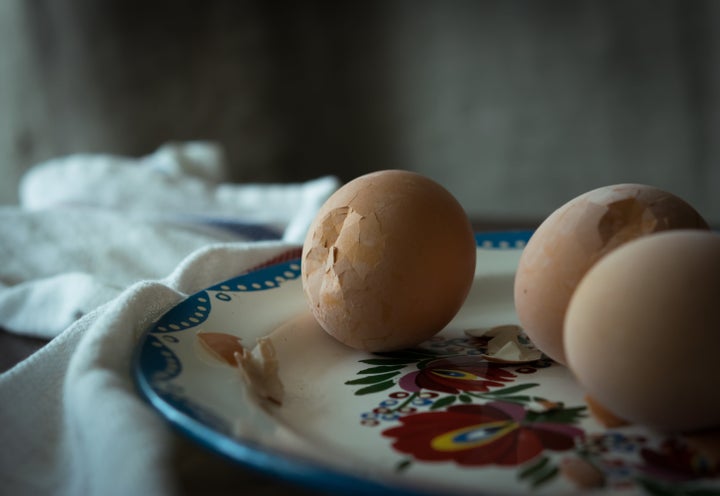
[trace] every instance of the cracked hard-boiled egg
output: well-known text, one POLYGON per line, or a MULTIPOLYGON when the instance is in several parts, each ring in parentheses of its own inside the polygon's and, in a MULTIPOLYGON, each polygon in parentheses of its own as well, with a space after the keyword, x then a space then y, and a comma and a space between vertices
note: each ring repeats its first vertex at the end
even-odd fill
POLYGON ((640 184, 619 184, 595 189, 576 197, 553 212, 536 230, 521 254, 514 282, 514 302, 518 318, 527 335, 539 349, 558 362, 565 364, 566 360, 563 344, 563 323, 567 307, 574 290, 587 271, 601 258, 626 242, 655 232, 672 229, 708 229, 707 223, 694 208, 677 196, 654 187, 640 184))
POLYGON ((460 309, 470 289, 474 276, 476 249, 473 231, 465 211, 452 194, 439 184, 420 174, 399 170, 384 170, 359 177, 347 183, 332 195, 321 208, 310 228, 303 246, 302 259, 302 284, 310 310, 324 330, 346 345, 366 351, 385 351, 417 345, 443 329, 460 309))

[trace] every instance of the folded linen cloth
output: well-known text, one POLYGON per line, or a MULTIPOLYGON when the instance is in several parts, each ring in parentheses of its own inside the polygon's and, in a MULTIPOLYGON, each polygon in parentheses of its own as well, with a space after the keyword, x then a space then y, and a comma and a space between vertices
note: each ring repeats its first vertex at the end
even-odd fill
POLYGON ((131 357, 136 341, 150 323, 187 296, 213 284, 275 260, 296 256, 304 231, 320 205, 337 188, 337 180, 329 177, 299 185, 271 186, 234 186, 218 182, 218 152, 213 145, 194 143, 167 146, 138 163, 113 157, 79 156, 41 165, 25 178, 21 207, 0 209, 0 255, 5 262, 0 269, 0 327, 16 332, 54 338, 45 347, 0 376, 0 486, 5 494, 61 495, 92 494, 176 494, 179 490, 171 464, 173 445, 170 429, 137 395, 130 375, 131 357), (276 239, 255 240, 252 235, 260 232, 265 239, 267 225, 280 230, 276 239), (175 193, 188 201, 175 201, 175 193), (221 217, 221 226, 211 224, 221 217), (199 218, 212 220, 204 225, 199 218))
POLYGON ((23 179, 19 193, 21 204, 27 209, 40 209, 64 205, 89 206, 95 208, 120 209, 127 217, 221 227, 255 237, 260 230, 280 232, 286 241, 300 241, 319 206, 339 186, 335 177, 325 177, 299 185, 293 184, 258 185, 221 183, 225 168, 224 155, 221 148, 214 144, 192 142, 181 144, 167 144, 153 154, 138 160, 105 155, 76 155, 50 161, 33 169, 23 179))
POLYGON ((105 155, 77 155, 50 161, 30 170, 21 183, 21 207, 0 207, 0 224, 3 230, 0 242, 0 326, 10 331, 45 338, 53 337, 82 315, 113 297, 135 281, 164 277, 188 254, 209 244, 242 240, 281 239, 290 243, 302 243, 304 235, 317 210, 338 185, 338 179, 328 176, 300 184, 233 184, 218 182, 224 163, 221 149, 212 143, 185 143, 162 146, 155 154, 137 160, 105 155))

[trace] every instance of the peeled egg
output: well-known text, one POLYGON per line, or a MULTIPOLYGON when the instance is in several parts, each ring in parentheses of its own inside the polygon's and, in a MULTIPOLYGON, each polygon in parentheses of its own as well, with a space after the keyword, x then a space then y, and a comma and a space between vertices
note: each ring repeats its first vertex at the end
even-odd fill
POLYGON ((708 229, 707 223, 694 208, 677 196, 650 186, 638 184, 620 184, 595 189, 576 197, 553 212, 539 227, 532 236, 521 255, 514 282, 514 302, 519 321, 534 344, 552 359, 564 364, 566 360, 562 342, 563 322, 568 304, 577 285, 588 270, 602 257, 626 242, 651 233, 669 229, 688 228, 708 229))
POLYGON ((434 181, 420 174, 399 170, 386 170, 368 174, 350 181, 333 194, 320 209, 309 230, 303 246, 301 268, 303 289, 311 311, 324 330, 348 346, 367 351, 384 351, 413 346, 431 337, 447 325, 461 307, 470 289, 474 276, 476 249, 472 227, 464 210, 451 193, 434 181))
POLYGON ((569 367, 590 396, 614 414, 629 421, 667 431, 689 431, 720 426, 720 311, 720 235, 707 231, 678 230, 654 234, 628 243, 609 254, 591 268, 580 283, 571 299, 565 320, 564 343, 569 367))

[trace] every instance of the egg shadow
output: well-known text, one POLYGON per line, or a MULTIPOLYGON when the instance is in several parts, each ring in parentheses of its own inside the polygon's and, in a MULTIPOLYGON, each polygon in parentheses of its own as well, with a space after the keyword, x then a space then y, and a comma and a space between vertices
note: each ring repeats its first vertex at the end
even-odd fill
POLYGON ((513 292, 514 280, 514 274, 500 274, 496 275, 485 275, 477 276, 462 307, 452 322, 452 326, 466 329, 487 326, 516 323, 517 319, 515 312, 513 292))

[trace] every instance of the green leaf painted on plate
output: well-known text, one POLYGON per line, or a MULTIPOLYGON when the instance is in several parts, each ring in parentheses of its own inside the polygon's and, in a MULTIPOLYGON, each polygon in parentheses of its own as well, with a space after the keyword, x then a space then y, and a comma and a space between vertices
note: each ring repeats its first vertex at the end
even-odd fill
POLYGON ((397 463, 396 467, 395 468, 396 472, 402 472, 408 469, 412 464, 412 460, 410 459, 404 459, 397 463))
POLYGON ((526 417, 526 421, 533 422, 567 423, 571 424, 575 423, 585 416, 586 406, 580 406, 578 407, 554 409, 543 412, 538 412, 528 411, 526 417))
POLYGON ((540 384, 536 383, 528 383, 526 384, 520 384, 511 386, 501 389, 494 390, 485 394, 485 396, 501 396, 512 395, 531 388, 536 387, 540 384))
POLYGON ((473 400, 472 397, 466 394, 460 394, 458 397, 459 400, 463 403, 472 403, 473 400))
POLYGON ((436 401, 431 405, 430 410, 434 410, 446 407, 452 405, 456 401, 457 397, 453 395, 452 395, 441 398, 436 401))
POLYGON ((433 361, 437 359, 437 357, 432 357, 434 358, 429 358, 421 360, 422 361, 417 362, 417 368, 421 370, 425 368, 428 364, 432 363, 433 361))
POLYGON ((551 466, 538 475, 532 482, 532 487, 535 488, 551 480, 557 475, 559 471, 557 467, 551 466))
POLYGON ((386 390, 395 386, 395 381, 389 380, 388 381, 382 382, 365 387, 358 390, 353 394, 357 395, 363 395, 382 391, 386 390))
POLYGON ((526 479, 534 489, 535 488, 549 481, 557 475, 559 471, 557 467, 550 463, 550 458, 543 456, 535 463, 521 470, 517 475, 519 479, 526 479))
POLYGON ((406 367, 404 365, 383 365, 364 369, 359 371, 358 374, 364 374, 362 375, 383 373, 401 370, 406 367))
POLYGON ((653 480, 643 477, 638 477, 636 480, 637 484, 643 488, 648 494, 655 496, 675 496, 679 495, 688 496, 718 496, 720 492, 717 487, 704 487, 696 483, 680 483, 662 482, 657 480, 653 480))
POLYGON ((524 404, 529 403, 532 399, 532 397, 525 395, 514 395, 510 396, 501 396, 502 401, 512 402, 513 403, 524 404))
POLYGON ((397 371, 388 373, 372 375, 356 379, 350 380, 345 382, 346 385, 354 385, 373 384, 387 380, 398 375, 400 373, 397 371))
POLYGON ((540 470, 542 470, 549 462, 549 458, 545 456, 540 458, 537 462, 521 470, 518 474, 518 478, 523 479, 531 476, 540 470))

